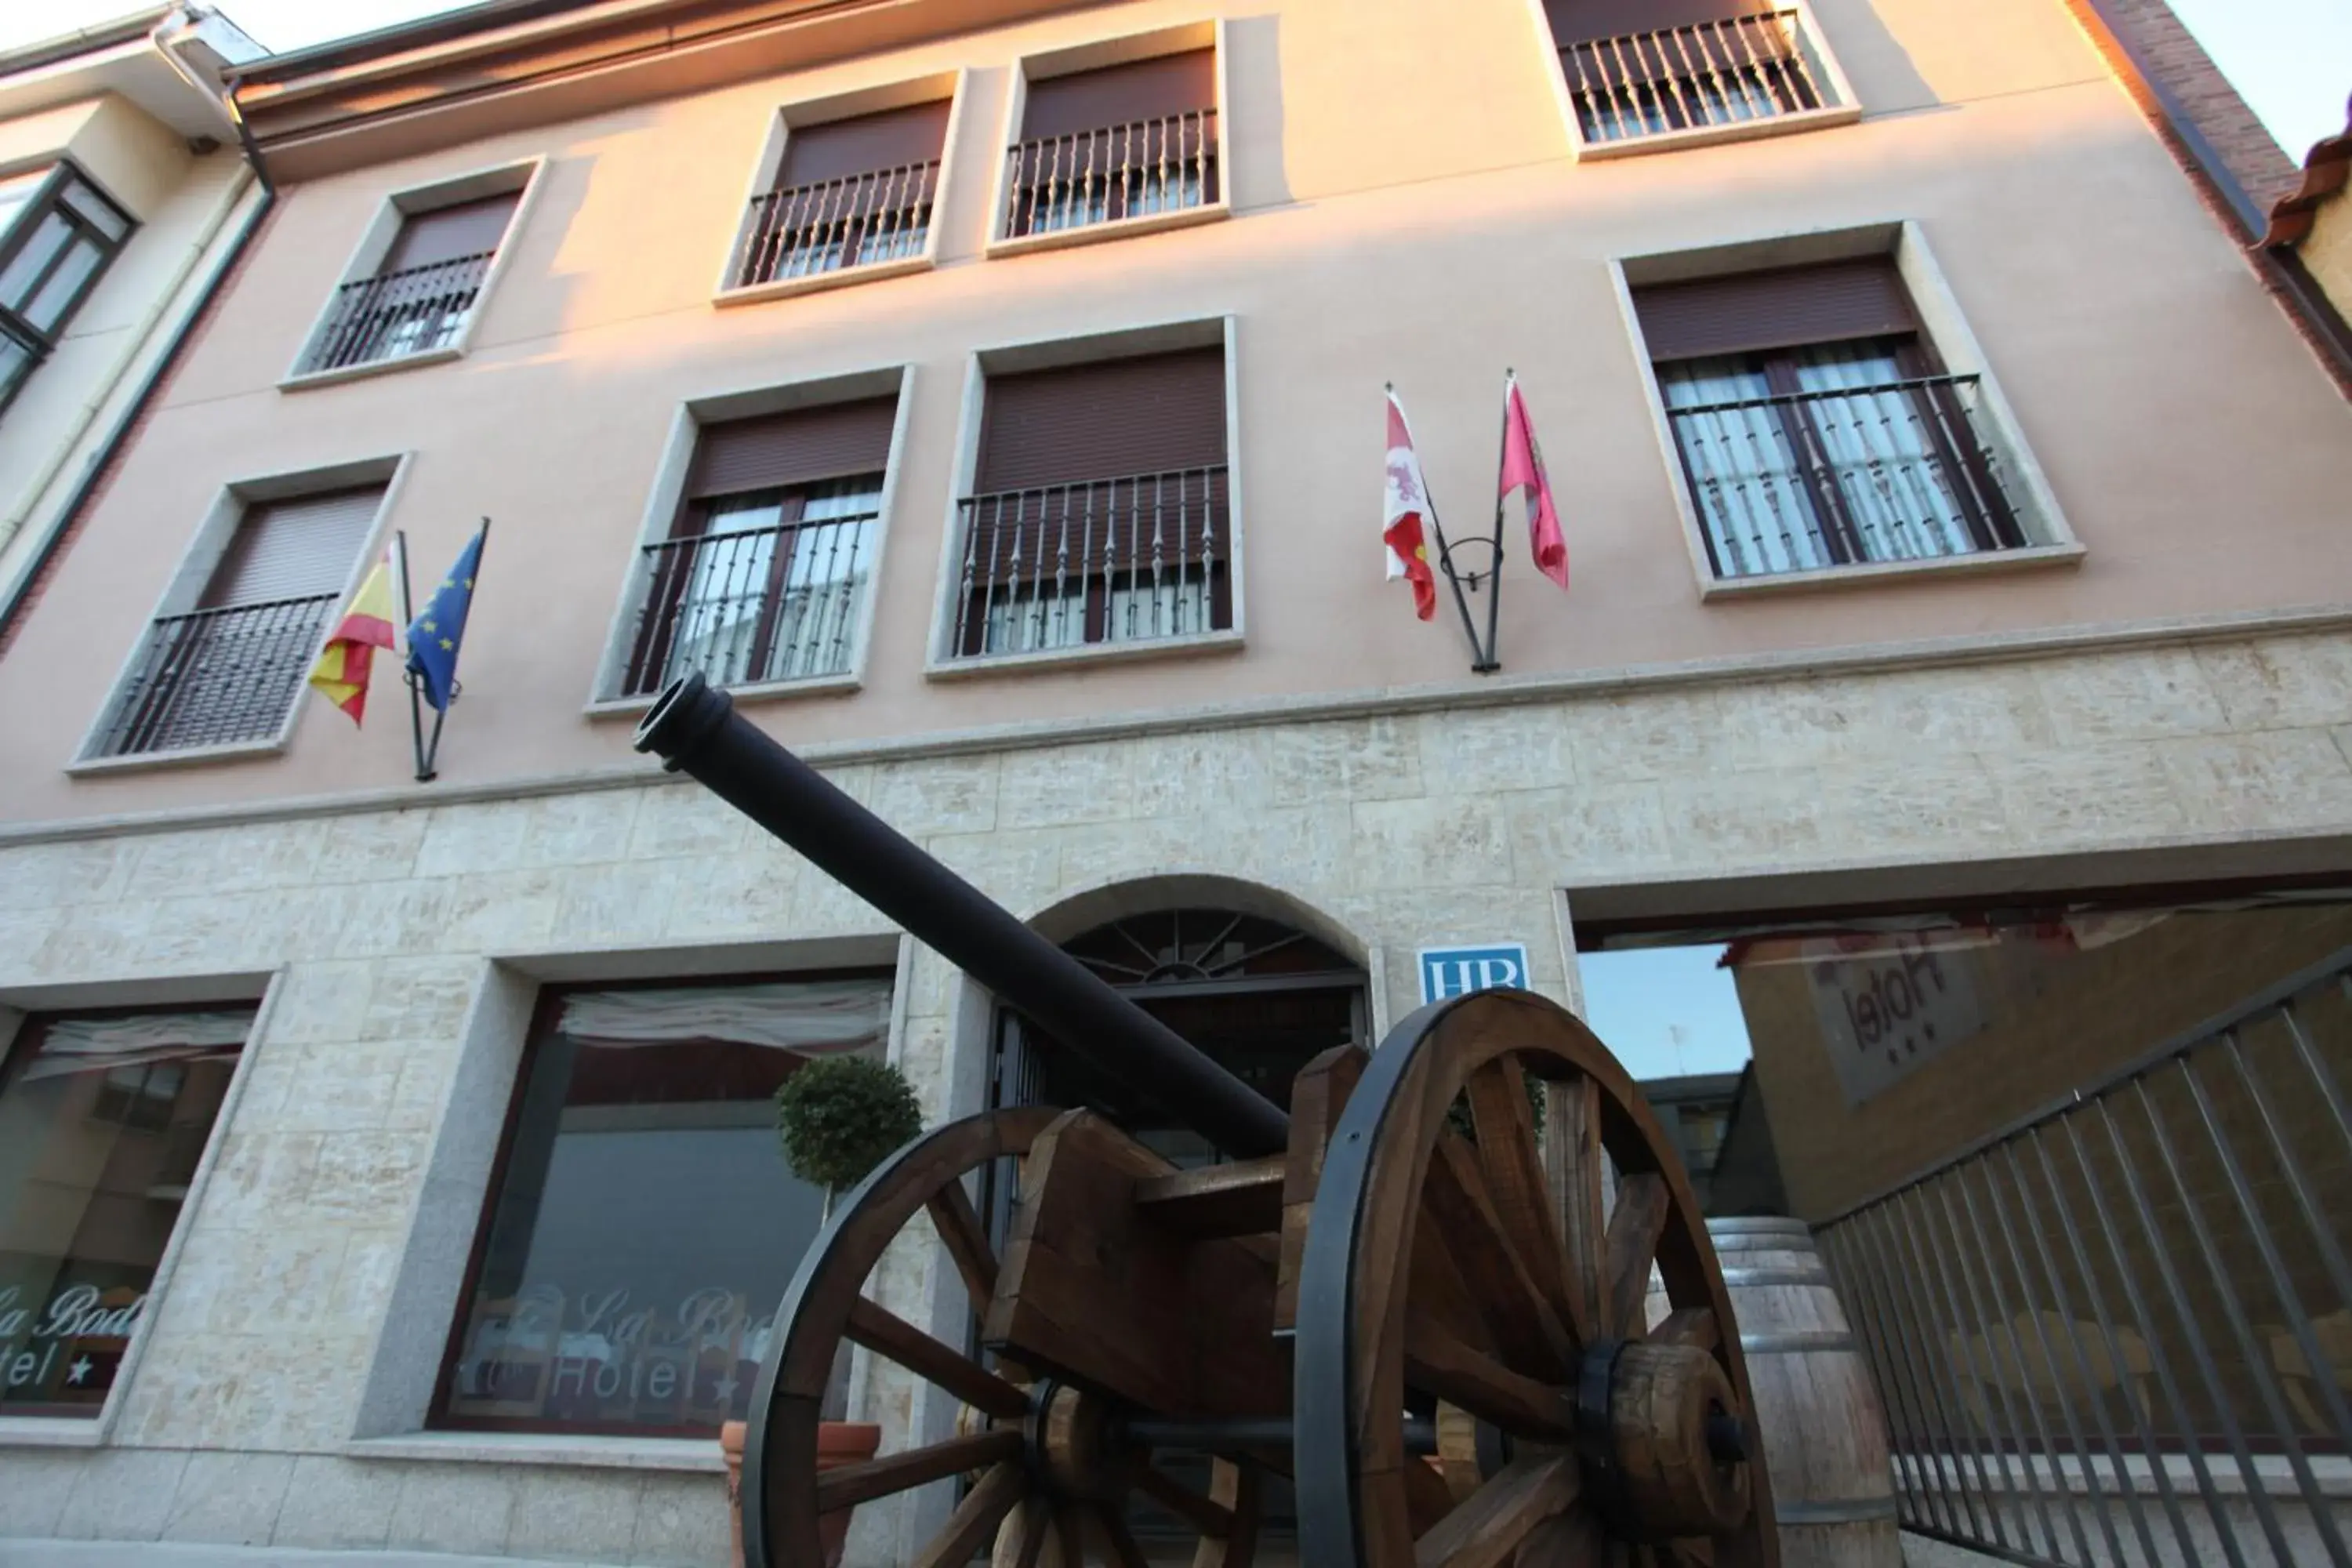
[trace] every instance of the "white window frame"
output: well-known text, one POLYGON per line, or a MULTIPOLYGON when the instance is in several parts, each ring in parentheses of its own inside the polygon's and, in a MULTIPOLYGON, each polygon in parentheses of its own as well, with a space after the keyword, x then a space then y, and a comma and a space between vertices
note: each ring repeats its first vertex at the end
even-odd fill
POLYGON ((321 302, 287 372, 278 384, 281 392, 303 390, 457 360, 467 353, 488 302, 509 264, 541 185, 549 159, 543 156, 502 163, 388 194, 321 302), (334 319, 337 298, 344 288, 373 277, 391 251, 407 217, 509 192, 520 194, 490 265, 452 342, 436 348, 308 373, 299 370, 334 319))
POLYGON ((1113 240, 1223 220, 1232 215, 1229 52, 1226 20, 1219 17, 1018 57, 1011 69, 1005 112, 992 154, 995 161, 984 256, 991 258, 1113 240), (1010 219, 1009 151, 1019 142, 1030 82, 1202 49, 1213 50, 1215 163, 1218 174, 1217 199, 1194 206, 1017 237, 1007 235, 1010 219))
POLYGON ((674 411, 584 710, 591 718, 639 714, 650 708, 659 693, 626 697, 616 693, 628 667, 637 607, 648 588, 646 549, 666 539, 684 500, 688 480, 704 425, 884 396, 897 399, 875 526, 868 585, 853 624, 850 665, 845 672, 727 687, 735 701, 855 692, 863 687, 887 556, 888 539, 904 459, 907 429, 915 393, 915 365, 902 363, 688 398, 674 411))
POLYGON ((1689 128, 1603 142, 1585 138, 1544 0, 1525 0, 1573 159, 1582 162, 1636 156, 1806 132, 1854 122, 1862 117, 1862 104, 1807 0, 1779 0, 1780 7, 1798 12, 1798 47, 1831 100, 1817 109, 1720 124, 1689 128))
POLYGON ((969 92, 970 70, 964 68, 872 88, 784 103, 772 113, 764 143, 739 206, 713 294, 713 304, 725 309, 930 269, 936 266, 969 92), (932 214, 922 248, 916 254, 752 285, 736 286, 731 281, 744 238, 751 204, 770 188, 782 167, 793 130, 943 100, 950 103, 932 195, 932 214))
MULTIPOLYGON (((414 455, 405 452, 231 481, 219 489, 169 582, 140 626, 65 772, 79 776, 201 764, 241 758, 278 755, 287 751, 306 707, 299 686, 273 735, 263 740, 104 757, 92 754, 124 696, 125 688, 157 619, 194 610, 250 506, 374 483, 384 486, 376 514, 339 591, 340 603, 347 605, 369 568, 383 550, 388 521, 394 513, 414 455)), ((312 648, 313 660, 335 627, 331 616, 312 648)))
POLYGON ((967 358, 952 483, 948 496, 925 669, 927 680, 950 680, 1075 665, 1159 659, 1237 651, 1245 641, 1246 489, 1242 454, 1237 316, 1223 314, 1126 327, 1083 335, 1032 340, 972 352, 967 358), (1221 348, 1223 361, 1229 538, 1226 551, 1232 614, 1229 628, 1180 637, 1090 644, 1024 652, 957 657, 955 640, 964 539, 961 506, 976 478, 988 376, 1213 346, 1221 348))
POLYGON ((1775 236, 1675 251, 1611 258, 1610 272, 1702 601, 1871 585, 1894 578, 1987 574, 2077 564, 2084 553, 2017 417, 1916 223, 1907 219, 1847 228, 1775 236), (1918 317, 1921 335, 1934 347, 1948 374, 1977 377, 1984 437, 2012 481, 2011 501, 2020 528, 2032 542, 2021 547, 1921 560, 1878 562, 1730 579, 1717 578, 1710 563, 1703 522, 1689 485, 1633 295, 1634 288, 1784 267, 1891 255, 1918 317))
POLYGON ((231 1076, 146 1291, 147 1305, 134 1324, 107 1396, 92 1418, 0 1415, 0 1450, 34 1447, 95 1448, 110 1445, 131 1388, 140 1373, 190 1234, 247 1086, 252 1065, 267 1037, 285 971, 210 973, 0 989, 0 1061, 13 1050, 28 1015, 69 1015, 124 1006, 184 1005, 189 1009, 251 1005, 257 1009, 231 1076))

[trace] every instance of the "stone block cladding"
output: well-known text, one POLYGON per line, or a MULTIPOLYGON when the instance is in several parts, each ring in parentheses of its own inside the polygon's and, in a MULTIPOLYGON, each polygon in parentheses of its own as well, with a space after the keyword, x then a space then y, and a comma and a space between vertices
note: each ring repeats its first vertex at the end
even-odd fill
MULTIPOLYGON (((27 1447, 0 1434, 0 1534, 498 1552, 611 1563, 719 1564, 729 1539, 715 1447, 701 1471, 526 1450, 510 1460, 375 1457, 353 1443, 356 1415, 457 1079, 468 1013, 492 966, 627 952, 640 974, 661 950, 892 934, 872 912, 696 787, 652 777, 623 786, 540 797, 0 844, 0 1003, 48 989, 268 972, 271 997, 118 1407, 99 1448, 27 1447)), ((1202 875, 1255 883, 1318 913, 1369 965, 1384 1023, 1413 1006, 1413 949, 1449 941, 1526 940, 1538 988, 1567 999, 1575 986, 1561 912, 1591 889, 1920 866, 2336 838, 2352 834, 2352 635, 2311 630, 1845 674, 1637 685, 1470 709, 1278 721, 841 766, 835 780, 1026 918, 1103 888, 1202 875)), ((916 949, 896 1047, 934 1117, 971 1108, 988 1043, 955 972, 916 949)), ((941 1326, 932 1250, 914 1237, 884 1265, 882 1299, 941 1326)), ((872 1563, 899 1560, 910 1533, 885 1509, 860 1527, 857 1550, 872 1563)), ((935 1423, 896 1381, 872 1380, 866 1401, 887 1424, 935 1423)))

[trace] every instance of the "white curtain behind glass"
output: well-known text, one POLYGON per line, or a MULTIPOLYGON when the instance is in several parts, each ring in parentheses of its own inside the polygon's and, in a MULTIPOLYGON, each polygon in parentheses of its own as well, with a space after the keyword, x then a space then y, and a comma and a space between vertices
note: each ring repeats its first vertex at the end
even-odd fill
POLYGON ((1660 388, 1669 410, 1706 409, 1672 419, 1696 493, 1694 499, 1721 575, 1727 578, 1822 568, 1833 563, 1822 542, 1820 524, 1799 478, 1798 460, 1773 407, 1757 401, 1770 395, 1765 374, 1736 356, 1691 360, 1660 367, 1660 388))
POLYGON ((887 1036, 891 994, 887 979, 792 982, 761 984, 578 993, 565 996, 557 1028, 583 1046, 624 1047, 710 1039, 784 1049, 808 1055, 851 1052, 882 1046, 887 1036))
POLYGON ((846 671, 856 613, 870 567, 873 521, 879 509, 881 477, 876 474, 813 487, 803 500, 801 525, 788 532, 782 527, 783 497, 774 494, 726 498, 712 504, 678 604, 667 677, 697 669, 719 685, 793 679, 846 671), (771 647, 761 668, 752 668, 761 650, 754 646, 781 547, 789 551, 771 647))
POLYGON ((1817 435, 1839 494, 1867 560, 1902 560, 1969 553, 1976 548, 1944 467, 1924 426, 1931 413, 1920 391, 1878 391, 1905 378, 1894 353, 1854 345, 1803 350, 1796 356, 1799 385, 1807 392, 1847 391, 1851 395, 1815 399, 1804 405, 1805 413, 1817 435))

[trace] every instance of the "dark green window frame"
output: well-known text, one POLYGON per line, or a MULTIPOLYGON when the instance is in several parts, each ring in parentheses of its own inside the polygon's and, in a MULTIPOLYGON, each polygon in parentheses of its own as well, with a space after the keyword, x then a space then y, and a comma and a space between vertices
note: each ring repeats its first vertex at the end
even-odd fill
POLYGON ((138 226, 133 217, 71 163, 58 162, 43 174, 37 187, 0 231, 0 416, 4 416, 21 387, 55 350, 66 328, 138 226))

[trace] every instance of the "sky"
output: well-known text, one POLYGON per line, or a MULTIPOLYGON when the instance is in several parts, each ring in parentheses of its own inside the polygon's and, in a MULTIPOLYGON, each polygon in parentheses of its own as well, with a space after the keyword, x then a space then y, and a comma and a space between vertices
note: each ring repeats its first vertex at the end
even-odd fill
MULTIPOLYGON (((2282 143, 2298 162, 2314 142, 2345 130, 2347 94, 2352 94, 2352 0, 2171 0, 2177 10, 2282 143)), ((449 8, 428 0, 213 0, 218 8, 268 49, 289 50, 449 8)), ((0 0, 0 47, 28 42, 132 10, 134 0, 0 0)))

